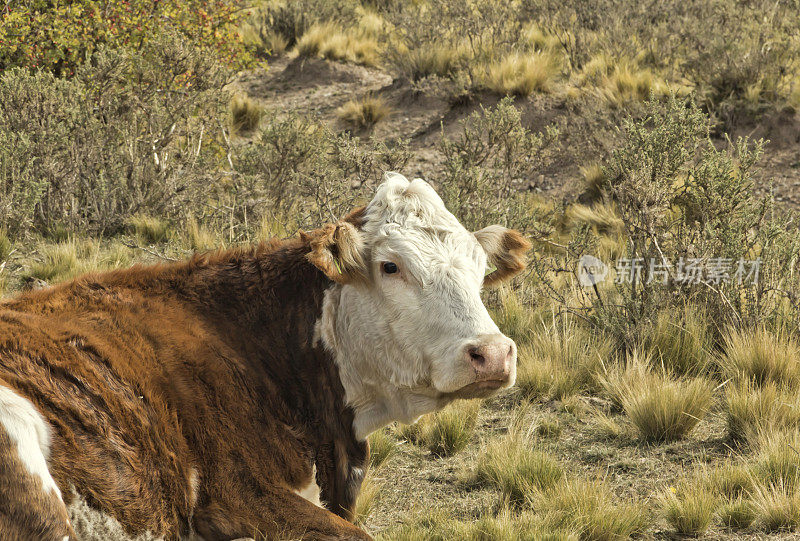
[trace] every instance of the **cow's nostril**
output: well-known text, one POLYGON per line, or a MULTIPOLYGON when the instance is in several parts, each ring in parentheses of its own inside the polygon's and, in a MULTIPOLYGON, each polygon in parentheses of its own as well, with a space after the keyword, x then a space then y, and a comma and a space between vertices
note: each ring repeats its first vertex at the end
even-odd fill
POLYGON ((469 353, 470 357, 474 363, 480 365, 484 364, 486 360, 484 356, 480 353, 478 348, 470 348, 469 353))

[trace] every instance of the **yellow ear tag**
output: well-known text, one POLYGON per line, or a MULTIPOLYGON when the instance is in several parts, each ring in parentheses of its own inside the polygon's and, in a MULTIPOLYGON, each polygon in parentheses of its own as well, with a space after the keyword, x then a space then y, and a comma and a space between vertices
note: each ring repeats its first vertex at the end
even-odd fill
POLYGON ((493 272, 497 270, 496 267, 490 266, 488 266, 486 272, 485 271, 485 276, 487 276, 493 272))
POLYGON ((336 268, 340 275, 343 274, 342 269, 339 262, 336 258, 333 258, 333 262, 336 268))

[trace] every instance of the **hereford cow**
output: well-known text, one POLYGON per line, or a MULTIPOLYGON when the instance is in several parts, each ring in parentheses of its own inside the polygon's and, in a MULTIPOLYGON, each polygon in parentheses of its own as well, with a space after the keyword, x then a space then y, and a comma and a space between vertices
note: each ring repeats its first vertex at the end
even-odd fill
POLYGON ((410 423, 458 398, 487 397, 515 383, 516 345, 499 331, 480 299, 481 288, 508 278, 524 269, 523 255, 530 245, 519 233, 494 225, 471 234, 451 215, 428 183, 389 173, 370 203, 342 220, 293 239, 192 257, 189 261, 92 274, 0 303, 0 540, 66 540, 76 536, 66 511, 75 498, 117 519, 132 534, 148 531, 167 540, 256 538, 370 539, 349 521, 368 460, 367 434, 395 420, 410 423))

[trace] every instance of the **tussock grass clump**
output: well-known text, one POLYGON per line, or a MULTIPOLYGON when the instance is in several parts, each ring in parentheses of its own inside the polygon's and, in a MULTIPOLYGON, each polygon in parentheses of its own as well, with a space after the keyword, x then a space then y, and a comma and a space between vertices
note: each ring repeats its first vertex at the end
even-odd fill
POLYGON ((481 400, 459 400, 449 405, 442 410, 434 414, 427 426, 422 436, 422 441, 434 455, 441 457, 452 456, 465 448, 474 434, 481 400))
POLYGON ((624 229, 624 225, 615 208, 613 205, 602 203, 596 203, 591 206, 579 204, 572 205, 565 211, 565 218, 568 224, 574 229, 580 225, 585 224, 593 228, 596 233, 603 235, 618 235, 622 233, 624 229))
POLYGON ((800 527, 800 492, 793 490, 788 487, 780 485, 756 485, 752 500, 756 518, 756 523, 760 528, 769 532, 775 532, 781 530, 789 530, 793 531, 800 527))
POLYGON ((628 417, 644 440, 666 442, 684 438, 707 413, 713 399, 713 388, 707 380, 701 378, 685 379, 675 379, 666 372, 660 371, 647 371, 647 363, 634 354, 628 361, 628 367, 623 371, 610 372, 601 379, 602 384, 615 401, 619 402, 628 417))
POLYGON ((233 132, 243 136, 251 133, 256 130, 264 114, 264 109, 248 96, 240 94, 236 94, 231 100, 229 106, 230 119, 233 132))
POLYGON ((507 435, 486 445, 481 454, 476 467, 472 474, 472 481, 493 486, 501 490, 503 499, 513 504, 521 504, 537 490, 547 490, 563 477, 563 470, 556 460, 544 452, 535 449, 533 439, 518 429, 512 429, 507 435))
POLYGON ((755 384, 749 381, 744 381, 736 383, 729 384, 725 392, 724 409, 728 434, 731 439, 738 441, 745 441, 762 431, 800 427, 800 397, 797 392, 771 382, 760 385, 755 384))
POLYGON ((367 520, 377 504, 379 500, 381 492, 381 488, 380 484, 374 477, 372 473, 368 471, 362 483, 360 491, 358 495, 353 513, 355 523, 359 524, 363 523, 367 520))
POLYGON ((596 388, 596 375, 601 372, 604 361, 610 356, 612 346, 610 341, 599 335, 590 333, 571 319, 565 318, 558 320, 554 317, 550 323, 539 323, 531 336, 528 344, 522 346, 519 353, 516 385, 524 397, 529 399, 547 397, 563 399, 574 394, 583 389, 590 390, 596 388))
POLYGON ((390 116, 392 110, 383 98, 368 94, 358 100, 350 100, 337 109, 337 115, 339 119, 359 129, 370 128, 382 120, 390 116))
POLYGON ((528 96, 535 92, 547 92, 551 87, 553 81, 559 70, 558 59, 551 53, 543 51, 538 51, 531 53, 511 53, 498 62, 488 66, 483 82, 487 88, 501 95, 507 95, 528 96))
POLYGON ((11 254, 13 249, 13 245, 7 233, 4 229, 0 229, 0 264, 6 261, 11 254))
POLYGON ((793 430, 788 431, 771 431, 759 433, 757 442, 753 442, 757 452, 752 469, 754 476, 763 484, 784 486, 790 490, 797 490, 800 486, 800 432, 793 430))
POLYGON ((200 224, 194 219, 190 219, 187 224, 185 235, 185 241, 192 250, 196 252, 204 252, 222 244, 222 242, 215 233, 200 224))
POLYGON ((294 50, 298 55, 304 57, 321 57, 331 60, 346 61, 369 66, 376 66, 379 61, 379 46, 377 40, 372 36, 366 35, 355 30, 344 31, 341 26, 329 21, 312 25, 298 40, 294 50))
POLYGON ((396 453, 397 449, 397 442, 391 434, 388 429, 384 428, 374 432, 368 437, 370 452, 370 466, 373 470, 378 468, 396 453))
POLYGON ((410 424, 398 423, 395 429, 399 437, 408 442, 416 445, 422 443, 424 436, 427 432, 427 429, 430 424, 432 419, 432 415, 425 415, 414 423, 410 424))
POLYGON ((432 42, 423 47, 410 49, 401 45, 397 49, 394 54, 394 62, 401 73, 402 73, 412 81, 416 81, 433 75, 444 78, 454 77, 462 68, 471 55, 469 48, 465 45, 457 45, 439 42, 432 42))
POLYGON ((697 307, 686 307, 676 318, 673 310, 665 310, 659 313, 653 325, 647 329, 644 341, 646 350, 651 356, 654 363, 674 373, 682 375, 701 375, 707 372, 709 365, 709 356, 713 346, 714 340, 705 318, 697 307))
POLYGON ((724 527, 734 530, 740 530, 749 528, 756 519, 756 512, 751 501, 739 497, 732 501, 723 504, 719 509, 717 514, 724 527))
POLYGON ((91 239, 71 240, 55 244, 44 244, 38 250, 38 258, 30 263, 28 267, 23 269, 22 278, 35 278, 50 283, 55 283, 76 277, 84 273, 128 266, 133 262, 133 254, 130 249, 118 243, 112 243, 104 247, 98 241, 91 239))
POLYGON ((752 381, 760 385, 769 382, 779 384, 800 382, 800 347, 793 337, 774 334, 762 329, 734 331, 726 336, 724 353, 719 360, 723 373, 729 378, 739 381, 752 381))
POLYGON ((159 218, 145 215, 139 215, 132 217, 129 221, 129 226, 134 235, 142 242, 148 244, 156 244, 166 240, 170 230, 169 223, 159 218))
POLYGON ((708 485, 711 490, 720 495, 730 500, 743 497, 752 493, 754 482, 753 474, 747 466, 728 461, 724 464, 710 471, 708 475, 708 485))
POLYGON ((582 166, 579 169, 584 187, 583 196, 590 201, 596 201, 602 198, 607 189, 608 180, 602 167, 599 163, 593 163, 588 165, 582 166))
POLYGON ((604 482, 580 479, 572 479, 557 483, 550 490, 536 491, 531 500, 532 505, 543 518, 543 523, 554 529, 571 530, 575 531, 581 540, 594 541, 602 541, 627 538, 646 529, 649 524, 649 518, 646 509, 636 504, 617 500, 604 482))
POLYGON ((702 483, 688 480, 684 480, 676 487, 669 487, 660 498, 665 518, 677 534, 697 536, 705 532, 711 525, 714 513, 718 506, 717 497, 702 483))

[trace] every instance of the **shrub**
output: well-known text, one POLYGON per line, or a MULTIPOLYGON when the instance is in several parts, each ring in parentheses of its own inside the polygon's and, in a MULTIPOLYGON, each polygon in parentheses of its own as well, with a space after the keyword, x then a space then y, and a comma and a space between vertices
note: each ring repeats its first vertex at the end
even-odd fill
POLYGON ((480 400, 471 400, 469 401, 458 401, 451 404, 442 410, 434 414, 422 437, 423 442, 435 456, 444 457, 452 456, 465 448, 471 439, 475 431, 480 404, 480 400))
POLYGON ((478 229, 487 223, 498 223, 524 231, 534 230, 537 226, 537 217, 517 188, 517 183, 533 176, 533 172, 546 160, 549 146, 557 139, 558 131, 551 127, 542 134, 532 133, 522 125, 520 113, 509 98, 504 98, 494 109, 481 108, 462 122, 460 132, 454 137, 441 136, 439 148, 444 156, 444 171, 441 178, 439 191, 446 205, 468 229, 478 229))
POLYGON ((224 95, 220 91, 228 75, 210 58, 174 37, 162 36, 136 52, 100 50, 70 81, 56 79, 51 73, 10 70, 0 75, 0 149, 0 225, 14 234, 32 227, 42 232, 65 226, 69 231, 81 228, 98 233, 119 231, 130 217, 138 213, 168 217, 178 215, 188 203, 203 195, 217 165, 215 122, 223 106, 224 95))
POLYGON ((151 46, 162 32, 177 32, 193 46, 231 65, 242 67, 249 63, 250 57, 236 29, 238 23, 242 16, 242 2, 235 0, 162 0, 158 2, 135 0, 100 4, 90 0, 73 0, 66 3, 42 2, 10 2, 3 8, 0 25, 0 72, 16 67, 47 70, 57 75, 74 75, 85 59, 105 46, 141 48, 151 46))
POLYGON ((370 128, 390 115, 392 111, 383 98, 368 94, 359 100, 350 100, 337 109, 337 115, 339 119, 352 126, 359 129, 370 128))

